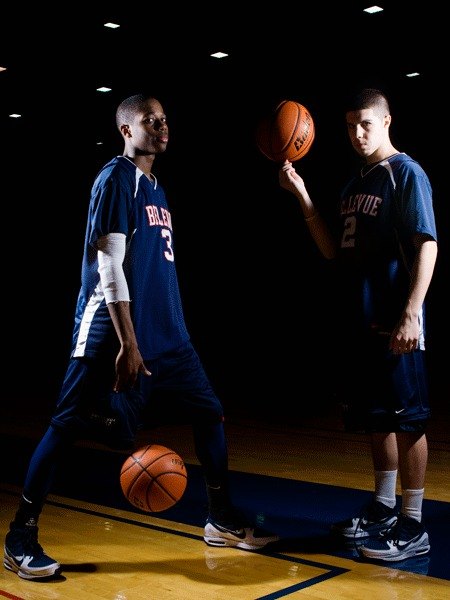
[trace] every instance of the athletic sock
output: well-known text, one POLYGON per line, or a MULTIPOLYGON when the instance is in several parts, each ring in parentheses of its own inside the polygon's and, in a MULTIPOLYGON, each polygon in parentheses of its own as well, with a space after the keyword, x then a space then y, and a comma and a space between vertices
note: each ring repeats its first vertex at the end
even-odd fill
POLYGON ((214 519, 222 520, 223 516, 233 510, 233 509, 229 494, 228 485, 224 484, 212 484, 210 483, 206 485, 208 500, 208 505, 209 515, 214 519))
POLYGON ((396 498, 397 470, 393 470, 391 471, 375 471, 374 475, 375 479, 375 500, 380 502, 389 507, 394 508, 396 504, 396 498))
POLYGON ((422 518, 422 507, 424 495, 424 489, 403 489, 402 492, 402 502, 401 513, 420 522, 421 522, 422 518))
POLYGON ((17 527, 32 526, 36 526, 42 509, 42 505, 34 503, 22 495, 22 496, 19 502, 19 506, 14 519, 14 523, 17 527))

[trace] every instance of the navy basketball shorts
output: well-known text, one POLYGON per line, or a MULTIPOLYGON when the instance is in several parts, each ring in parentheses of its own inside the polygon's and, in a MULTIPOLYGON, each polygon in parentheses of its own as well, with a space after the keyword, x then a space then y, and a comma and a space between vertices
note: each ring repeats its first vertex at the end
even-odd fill
MULTIPOLYGON (((197 424, 206 423, 211 424, 223 422, 223 408, 208 379, 201 362, 192 344, 189 342, 176 349, 157 358, 144 361, 152 376, 139 375, 135 387, 123 393, 135 407, 139 405, 141 413, 139 420, 139 428, 145 425, 156 426, 164 422, 175 423, 175 422, 197 424)), ((104 410, 105 398, 116 397, 112 391, 115 377, 115 355, 97 358, 72 358, 69 363, 51 423, 55 427, 77 431, 85 429, 87 419, 94 409, 104 410)))
POLYGON ((344 425, 348 431, 383 432, 424 432, 430 415, 429 395, 425 351, 421 350, 395 355, 388 348, 388 339, 384 336, 371 336, 371 340, 358 352, 354 353, 351 361, 347 355, 343 391, 344 425))

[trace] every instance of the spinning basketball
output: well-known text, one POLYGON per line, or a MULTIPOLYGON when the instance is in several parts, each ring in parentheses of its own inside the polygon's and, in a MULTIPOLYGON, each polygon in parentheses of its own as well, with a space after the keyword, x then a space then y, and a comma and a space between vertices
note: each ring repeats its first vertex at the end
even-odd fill
POLYGON ((259 149, 270 160, 281 163, 287 160, 294 162, 305 156, 309 152, 315 136, 315 129, 314 122, 310 113, 302 104, 291 100, 284 100, 277 105, 272 114, 262 119, 258 124, 256 132, 256 142, 259 149))
POLYGON ((120 474, 120 483, 123 492, 128 501, 138 509, 148 512, 158 512, 166 510, 180 500, 185 490, 187 483, 187 472, 183 461, 177 453, 169 448, 157 444, 153 444, 138 449, 126 459, 122 466, 120 474))

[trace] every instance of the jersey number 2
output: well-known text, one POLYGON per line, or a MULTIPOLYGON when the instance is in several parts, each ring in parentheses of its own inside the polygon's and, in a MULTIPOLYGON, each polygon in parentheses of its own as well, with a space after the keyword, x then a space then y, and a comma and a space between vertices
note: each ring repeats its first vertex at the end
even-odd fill
POLYGON ((350 216, 345 219, 344 229, 341 241, 341 247, 354 247, 355 243, 356 217, 350 216))

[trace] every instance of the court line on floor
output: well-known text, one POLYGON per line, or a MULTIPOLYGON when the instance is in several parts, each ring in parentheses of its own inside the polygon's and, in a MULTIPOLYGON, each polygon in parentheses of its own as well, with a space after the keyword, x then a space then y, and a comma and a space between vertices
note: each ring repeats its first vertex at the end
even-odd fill
MULTIPOLYGON (((262 596, 254 600, 274 600, 285 597, 300 590, 305 589, 324 581, 350 571, 350 569, 339 567, 325 563, 289 556, 279 553, 264 550, 255 552, 276 560, 282 560, 322 569, 327 572, 282 589, 268 595, 262 596)), ((203 542, 203 536, 181 531, 172 527, 167 527, 159 525, 147 523, 134 519, 96 510, 81 507, 49 499, 47 503, 59 508, 89 515, 113 520, 130 525, 179 536, 201 541, 203 542)))

